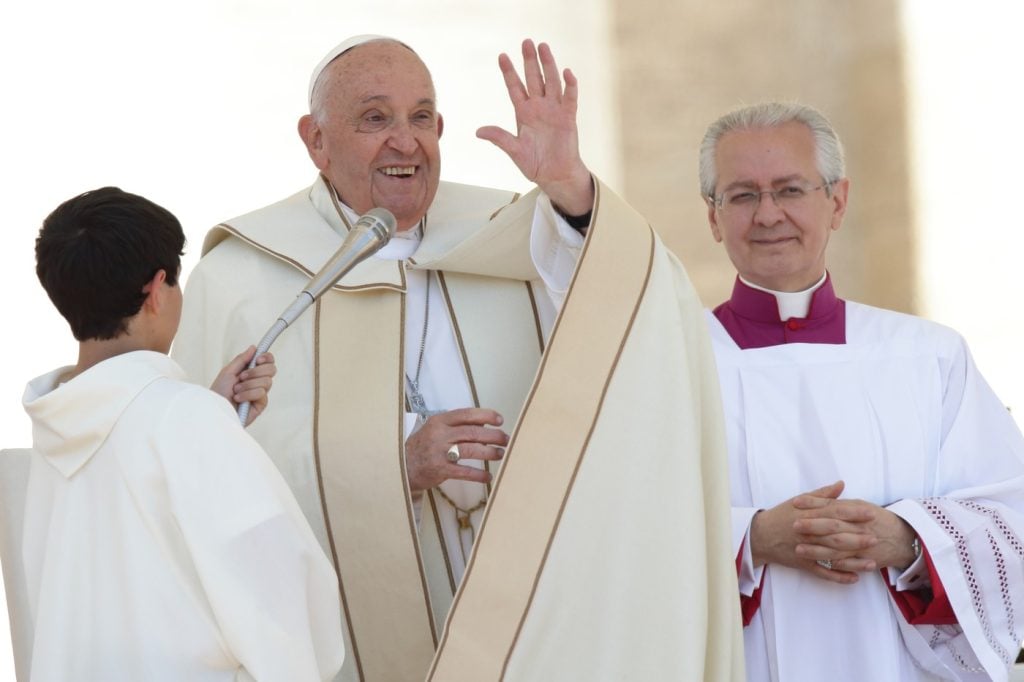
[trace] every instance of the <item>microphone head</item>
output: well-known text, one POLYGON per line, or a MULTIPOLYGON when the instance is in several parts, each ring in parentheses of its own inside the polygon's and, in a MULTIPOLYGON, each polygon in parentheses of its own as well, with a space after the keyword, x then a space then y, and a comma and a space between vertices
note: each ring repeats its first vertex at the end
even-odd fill
POLYGON ((380 249, 389 242, 396 229, 397 221, 391 212, 383 208, 373 208, 359 218, 336 252, 312 279, 304 290, 312 300, 318 299, 324 292, 332 287, 349 271, 359 263, 380 249))
POLYGON ((397 222, 395 217, 388 209, 381 207, 376 207, 371 209, 359 218, 353 229, 362 228, 372 231, 376 240, 380 241, 380 246, 387 244, 397 229, 397 222))

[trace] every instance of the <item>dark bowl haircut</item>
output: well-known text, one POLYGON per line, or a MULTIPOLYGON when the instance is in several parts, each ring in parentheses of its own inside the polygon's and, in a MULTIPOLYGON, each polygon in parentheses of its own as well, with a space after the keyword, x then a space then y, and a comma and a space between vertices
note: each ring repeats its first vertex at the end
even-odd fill
POLYGON ((43 222, 35 246, 37 276, 52 302, 69 324, 75 338, 80 341, 113 339, 127 331, 127 321, 138 313, 146 297, 142 290, 160 269, 165 271, 167 284, 176 285, 185 239, 180 223, 172 213, 145 198, 114 187, 104 187, 83 193, 62 203, 43 222))

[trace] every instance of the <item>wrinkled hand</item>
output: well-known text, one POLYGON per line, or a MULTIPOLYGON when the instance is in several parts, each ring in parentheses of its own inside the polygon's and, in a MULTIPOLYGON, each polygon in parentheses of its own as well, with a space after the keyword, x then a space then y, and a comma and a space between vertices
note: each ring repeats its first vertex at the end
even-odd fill
POLYGON ((802 517, 794 523, 793 530, 803 538, 795 548, 796 555, 816 560, 832 560, 833 571, 867 571, 890 566, 902 571, 915 560, 912 542, 916 533, 907 522, 887 509, 863 500, 830 500, 814 495, 802 495, 794 499, 793 506, 803 512, 802 517), (874 538, 874 542, 859 549, 856 540, 865 536, 874 538))
POLYGON ((265 353, 256 358, 256 365, 250 369, 246 369, 256 350, 255 346, 251 346, 227 363, 216 377, 210 387, 212 391, 226 398, 236 408, 242 403, 249 401, 251 405, 246 427, 250 424, 261 414, 268 404, 269 393, 276 370, 275 360, 271 353, 265 353))
POLYGON ((580 157, 576 119, 579 82, 568 68, 563 73, 565 84, 563 91, 562 79, 549 46, 542 42, 537 50, 530 39, 522 43, 525 84, 520 79, 509 56, 503 53, 499 57, 499 64, 516 116, 517 136, 497 126, 482 126, 477 132, 478 137, 492 142, 510 157, 527 179, 537 184, 558 208, 567 215, 582 215, 591 210, 594 200, 594 190, 590 173, 580 157))
POLYGON ((486 483, 490 481, 491 475, 485 470, 450 462, 447 458, 447 450, 458 443, 461 459, 500 460, 504 454, 503 448, 508 444, 508 435, 498 427, 503 423, 503 418, 494 410, 479 408, 463 408, 431 416, 406 442, 406 464, 411 492, 416 492, 431 488, 449 479, 458 479, 486 483))
POLYGON ((850 504, 837 499, 844 489, 844 483, 840 481, 790 499, 770 509, 757 513, 752 521, 750 537, 752 557, 756 566, 774 563, 808 571, 823 579, 844 584, 853 584, 859 579, 856 572, 875 569, 874 560, 861 558, 866 550, 878 544, 878 540, 866 524, 875 520, 877 507, 868 503, 850 504), (832 559, 833 569, 828 569, 818 565, 815 560, 832 559))

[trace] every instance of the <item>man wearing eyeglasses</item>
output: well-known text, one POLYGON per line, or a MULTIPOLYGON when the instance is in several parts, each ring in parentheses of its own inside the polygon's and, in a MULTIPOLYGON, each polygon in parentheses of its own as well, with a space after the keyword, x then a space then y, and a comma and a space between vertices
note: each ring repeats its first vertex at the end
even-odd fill
POLYGON ((700 151, 700 179, 713 237, 723 244, 738 273, 732 296, 708 315, 725 406, 731 477, 733 540, 741 592, 748 677, 752 680, 858 680, 1005 679, 1024 635, 1024 441, 1008 413, 976 369, 963 339, 954 331, 925 320, 840 299, 825 266, 829 236, 842 225, 849 189, 841 143, 825 117, 809 107, 773 103, 745 108, 722 117, 708 128, 700 151))

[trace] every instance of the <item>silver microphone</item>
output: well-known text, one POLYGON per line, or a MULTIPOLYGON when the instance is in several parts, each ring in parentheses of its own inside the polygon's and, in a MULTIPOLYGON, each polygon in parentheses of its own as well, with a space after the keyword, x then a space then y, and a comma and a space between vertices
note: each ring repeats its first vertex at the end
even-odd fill
MULTIPOLYGON (((277 320, 260 341, 248 368, 255 367, 256 357, 267 351, 278 336, 308 308, 355 266, 387 244, 396 231, 396 219, 388 209, 378 207, 372 209, 359 218, 331 259, 320 269, 277 320)), ((247 401, 239 405, 238 412, 242 425, 246 424, 251 403, 247 401)))
MULTIPOLYGON (((307 306, 320 297, 356 265, 388 243, 396 229, 396 219, 390 211, 384 208, 374 208, 360 217, 337 251, 332 257, 310 281, 306 288, 301 292, 299 298, 305 293, 309 298, 307 306)), ((290 323, 295 317, 285 320, 290 323)))

